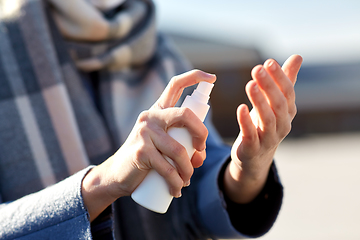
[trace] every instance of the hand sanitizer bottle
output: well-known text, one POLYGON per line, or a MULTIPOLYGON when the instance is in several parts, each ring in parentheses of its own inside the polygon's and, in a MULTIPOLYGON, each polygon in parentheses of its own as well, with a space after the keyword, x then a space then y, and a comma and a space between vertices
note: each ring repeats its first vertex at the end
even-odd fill
MULTIPOLYGON (((146 208, 155 212, 162 213, 166 212, 173 198, 173 197, 169 192, 169 188, 165 180, 154 170, 150 170, 148 174, 140 185, 134 191, 131 196, 134 201, 146 208)), ((208 104, 209 96, 214 85, 207 82, 200 82, 194 91, 191 96, 186 97, 181 107, 186 107, 193 111, 198 118, 203 122, 210 107, 208 104)), ((193 147, 191 135, 186 128, 177 128, 173 127, 168 130, 168 134, 185 147, 190 158, 191 158, 195 151, 193 147)), ((172 160, 168 157, 164 156, 171 165, 175 166, 172 160)))

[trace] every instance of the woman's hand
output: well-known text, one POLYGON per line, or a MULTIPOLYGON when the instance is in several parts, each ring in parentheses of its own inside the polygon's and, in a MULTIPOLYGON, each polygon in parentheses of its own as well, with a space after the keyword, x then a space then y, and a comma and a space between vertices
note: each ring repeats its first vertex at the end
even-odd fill
POLYGON ((276 150, 281 141, 287 136, 291 129, 291 123, 296 114, 295 96, 294 85, 303 59, 298 55, 292 55, 284 64, 282 69, 275 60, 271 59, 267 60, 264 64, 254 67, 251 74, 253 78, 246 86, 246 92, 253 107, 250 113, 245 103, 239 106, 237 112, 238 121, 241 131, 232 148, 231 156, 232 160, 225 171, 224 184, 225 192, 232 201, 239 203, 247 203, 251 201, 259 194, 265 183, 276 150))
POLYGON ((116 153, 102 164, 92 169, 86 176, 83 181, 82 192, 85 204, 87 207, 92 220, 114 201, 120 197, 130 195, 142 181, 151 169, 155 169, 168 183, 170 190, 170 194, 176 197, 180 197, 182 187, 189 185, 195 167, 201 166, 206 156, 205 151, 205 144, 208 132, 204 124, 196 116, 192 111, 186 108, 175 108, 174 106, 180 98, 184 88, 193 85, 202 81, 214 82, 216 77, 198 70, 194 70, 172 78, 172 79, 156 103, 148 110, 141 113, 126 141, 116 153), (185 148, 166 133, 170 127, 186 127, 192 137, 195 153, 190 160, 185 148), (176 169, 165 159, 163 155, 167 156, 175 162, 176 169))

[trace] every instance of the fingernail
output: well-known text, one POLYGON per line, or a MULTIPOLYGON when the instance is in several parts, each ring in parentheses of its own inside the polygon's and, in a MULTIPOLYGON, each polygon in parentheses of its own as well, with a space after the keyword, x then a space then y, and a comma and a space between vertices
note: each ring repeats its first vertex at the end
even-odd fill
POLYGON ((264 76, 265 72, 264 68, 262 67, 261 67, 258 72, 259 77, 260 76, 264 76))
POLYGON ((177 194, 176 198, 180 198, 182 195, 181 191, 177 194))
POLYGON ((275 62, 272 60, 268 62, 268 69, 272 71, 274 71, 276 67, 275 62))
POLYGON ((189 180, 184 183, 184 187, 188 187, 190 184, 190 180, 189 180))
POLYGON ((206 72, 202 72, 205 73, 205 77, 208 78, 212 78, 216 76, 215 74, 208 73, 206 72))
POLYGON ((254 92, 258 92, 259 90, 259 88, 257 84, 254 84, 253 89, 254 92))

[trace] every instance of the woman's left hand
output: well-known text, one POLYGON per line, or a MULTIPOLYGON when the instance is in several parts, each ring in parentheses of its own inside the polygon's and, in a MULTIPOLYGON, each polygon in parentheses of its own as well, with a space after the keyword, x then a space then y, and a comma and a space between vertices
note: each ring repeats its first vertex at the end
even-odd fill
POLYGON ((294 86, 302 61, 302 57, 298 55, 292 55, 284 64, 282 69, 275 60, 271 59, 267 60, 264 64, 254 67, 251 73, 253 78, 246 86, 246 92, 253 107, 250 113, 245 103, 239 106, 237 112, 237 118, 241 131, 237 139, 233 145, 231 154, 232 160, 228 166, 225 174, 224 183, 225 192, 232 201, 239 203, 247 203, 253 200, 260 192, 265 184, 270 167, 276 150, 281 141, 287 136, 291 129, 291 123, 296 114, 295 95, 294 86))

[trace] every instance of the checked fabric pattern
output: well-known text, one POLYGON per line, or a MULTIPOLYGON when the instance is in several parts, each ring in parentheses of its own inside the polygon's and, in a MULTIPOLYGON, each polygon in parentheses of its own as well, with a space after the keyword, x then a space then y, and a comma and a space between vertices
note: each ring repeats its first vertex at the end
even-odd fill
POLYGON ((0 13, 0 195, 3 202, 15 200, 23 196, 47 187, 75 173, 91 164, 98 164, 114 153, 126 138, 140 112, 150 107, 160 95, 170 78, 187 70, 190 66, 178 56, 166 40, 155 34, 154 7, 151 1, 127 1, 117 8, 102 12, 86 1, 76 0, 49 1, 33 0, 0 0, 0 13), (68 21, 73 21, 76 29, 86 29, 86 20, 93 15, 99 16, 95 20, 109 32, 88 41, 86 31, 74 35, 75 30, 68 28, 68 21), (78 9, 77 13, 72 12, 67 9, 78 9))

